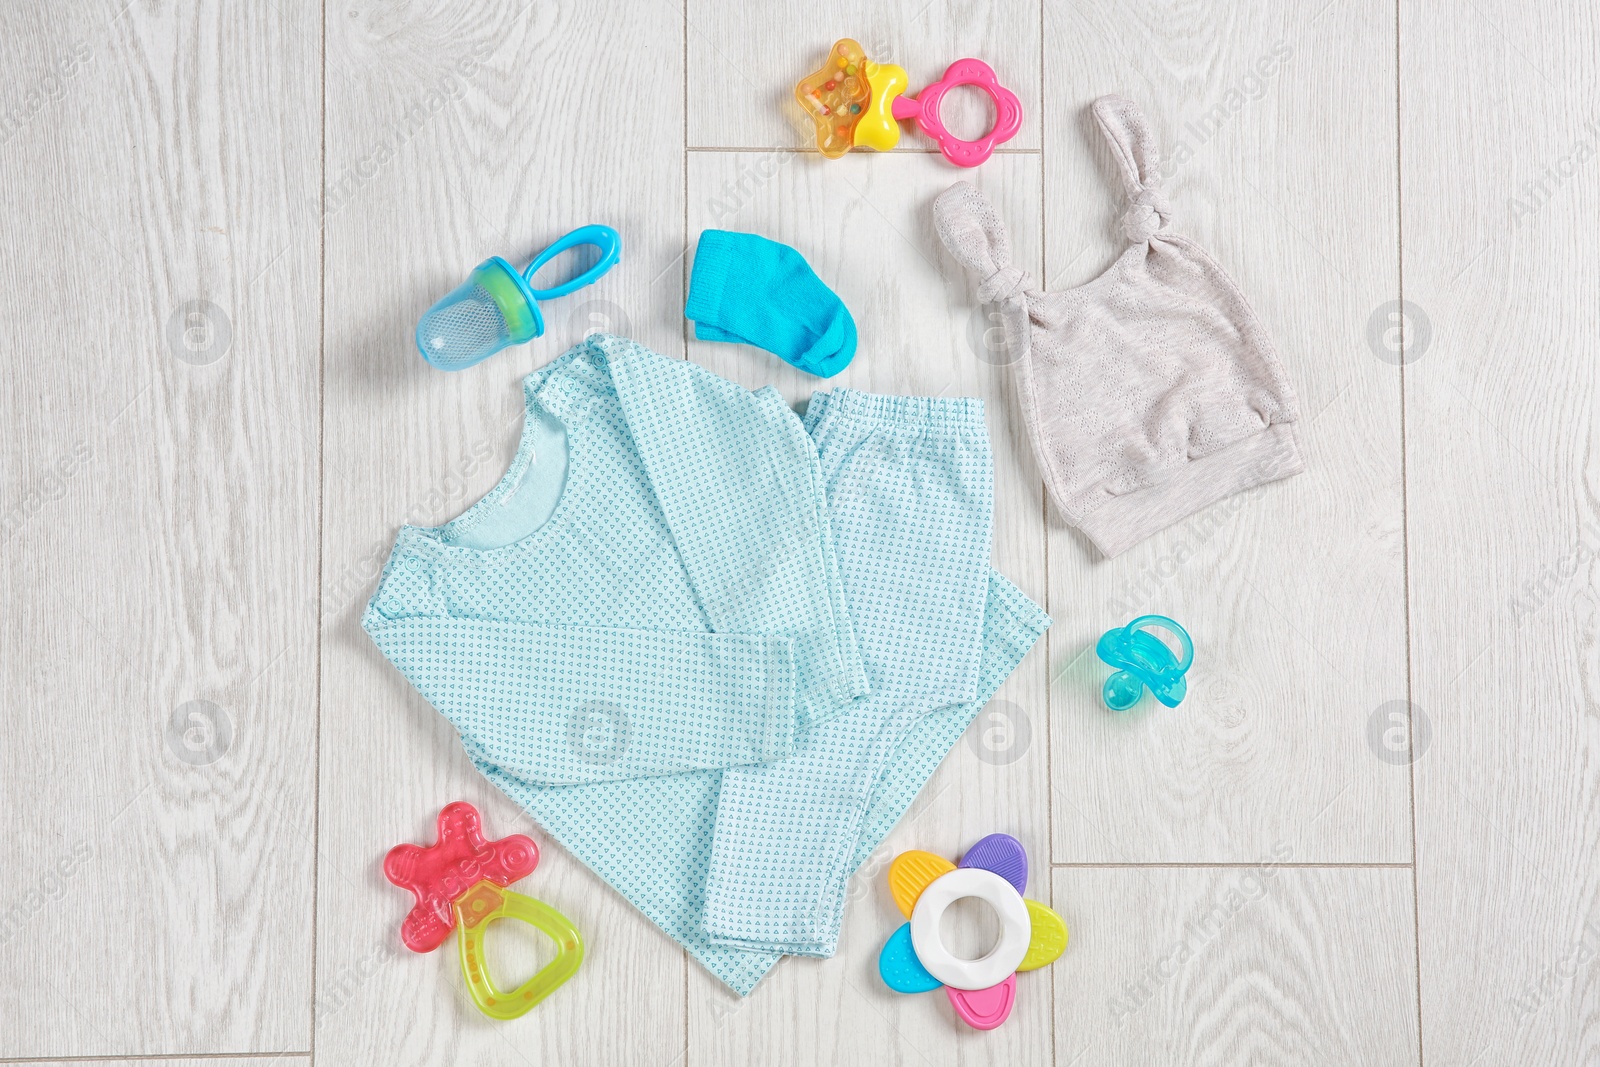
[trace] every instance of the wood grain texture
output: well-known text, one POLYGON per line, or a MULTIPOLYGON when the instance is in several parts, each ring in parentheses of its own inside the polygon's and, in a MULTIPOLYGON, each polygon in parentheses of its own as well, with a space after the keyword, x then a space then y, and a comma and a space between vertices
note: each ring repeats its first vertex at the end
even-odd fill
MULTIPOLYGON (((853 37, 873 60, 896 63, 906 69, 913 94, 941 77, 949 64, 970 55, 991 64, 1001 84, 1015 92, 1024 106, 1021 130, 1002 150, 1039 148, 1039 0, 894 0, 869 6, 837 2, 754 4, 717 0, 687 0, 688 68, 691 72, 688 144, 694 147, 816 150, 815 129, 793 98, 794 85, 821 65, 835 39, 853 37)), ((992 126, 987 99, 966 88, 948 95, 941 115, 948 130, 973 139, 992 126)), ((921 135, 911 123, 901 123, 902 135, 894 152, 935 152, 937 144, 921 135)))
MULTIPOLYGON (((909 153, 880 158, 853 155, 835 162, 783 153, 696 152, 688 160, 691 240, 705 227, 752 231, 795 246, 851 311, 858 325, 859 351, 848 369, 826 382, 797 371, 759 348, 690 340, 690 359, 751 388, 771 383, 798 407, 816 390, 843 387, 881 393, 984 398, 996 466, 994 566, 1041 602, 1046 585, 1040 523, 1043 490, 1007 395, 1007 375, 982 344, 986 322, 966 297, 967 282, 939 244, 931 219, 932 200, 962 174, 936 157, 909 153), (745 191, 735 204, 723 191, 742 185, 745 191)), ((886 989, 876 974, 876 956, 885 938, 903 921, 889 897, 884 875, 894 855, 914 846, 954 857, 985 834, 1003 830, 1020 838, 1041 871, 1048 852, 1048 756, 1045 732, 1043 644, 1030 654, 949 755, 901 824, 856 877, 837 956, 830 961, 785 960, 743 1004, 697 967, 690 967, 689 1064, 742 1063, 955 1062, 979 1055, 987 1062, 1048 1063, 1048 1001, 1037 996, 1018 1005, 1014 1024, 984 1036, 956 1023, 943 996, 901 996, 886 989)), ((1038 160, 1032 156, 999 156, 972 177, 999 200, 1038 205, 1038 160)), ((1016 260, 1038 269, 1038 216, 1017 235, 1016 260)), ((1048 890, 1040 877, 1032 891, 1041 896, 1048 890)))
POLYGON ((1262 865, 1216 868, 1056 868, 1053 907, 1065 918, 1071 935, 1067 952, 1054 966, 1056 1064, 1075 1064, 1360 1064, 1366 1067, 1415 1064, 1417 1050, 1409 871, 1401 869, 1323 869, 1274 866, 1270 854, 1262 865))
POLYGON ((224 1058, 188 1057, 177 1059, 135 1059, 99 1058, 92 1060, 52 1060, 47 1062, 64 1067, 299 1067, 309 1061, 308 1053, 288 1055, 252 1057, 229 1056, 224 1058))
MULTIPOLYGON (((724 1, 313 6, 109 3, 17 6, 0 15, 0 333, 11 356, 0 411, 0 590, 12 609, 0 634, 0 797, 14 814, 0 882, 0 1059, 133 1064, 767 1063, 1587 1064, 1600 1056, 1600 764, 1595 407, 1600 268, 1590 235, 1600 202, 1600 18, 1580 5, 1344 0, 1283 9, 1220 0, 752 5, 724 1), (695 239, 704 227, 755 231, 796 246, 857 315, 861 355, 834 383, 877 392, 985 397, 997 463, 996 564, 1057 619, 854 883, 837 959, 788 961, 739 1002, 472 771, 452 730, 372 648, 357 622, 399 523, 447 521, 498 479, 521 431, 519 379, 591 329, 609 329, 799 403, 820 385, 754 348, 693 342, 680 313, 695 239), (931 199, 962 176, 985 187, 1011 228, 1018 261, 1055 288, 1087 281, 1120 252, 1113 168, 1084 108, 1113 89, 1138 98, 1174 160, 1167 186, 1177 223, 1232 272, 1275 336, 1300 395, 1307 473, 1200 516, 1108 563, 1048 509, 988 321, 931 231, 931 199), (429 838, 438 807, 458 797, 479 805, 494 833, 529 832, 545 851, 529 889, 576 920, 590 953, 573 982, 522 1021, 491 1025, 469 1005, 451 951, 416 957, 396 940, 407 902, 378 869, 389 845, 429 838), (1015 1018, 987 1036, 959 1026, 942 997, 892 995, 875 975, 876 951, 900 920, 882 882, 892 855, 915 846, 951 855, 995 829, 1019 835, 1036 863, 1030 895, 1049 898, 1073 931, 1067 954, 1047 972, 1021 976, 1015 1018), (844 34, 926 83, 959 56, 983 57, 1023 99, 1026 122, 1010 150, 973 173, 949 168, 909 129, 889 158, 808 156, 790 89, 844 34), (522 261, 562 232, 595 221, 623 232, 624 261, 597 286, 546 307, 547 335, 462 375, 428 370, 411 347, 416 316, 491 253, 522 261), (1097 633, 1148 609, 1188 623, 1202 649, 1182 708, 1111 717, 1098 703, 1097 633), (1407 298, 1406 348, 1387 305, 1407 298)), ((508 978, 539 965, 542 948, 496 936, 489 949, 508 978)))
MULTIPOLYGON (((647 1062, 683 1043, 683 952, 546 836, 473 770, 449 724, 383 659, 359 627, 359 616, 401 521, 437 525, 465 509, 500 478, 522 428, 520 378, 600 324, 681 356, 681 261, 683 218, 682 14, 669 4, 642 6, 624 19, 596 19, 592 4, 478 5, 443 9, 421 3, 383 9, 328 9, 328 121, 326 507, 316 1055, 321 1062, 393 1064, 647 1062), (543 856, 526 890, 568 914, 587 940, 583 969, 535 1012, 508 1024, 488 1021, 466 999, 453 946, 422 957, 399 948, 398 927, 410 903, 380 872, 381 857, 396 842, 431 840, 436 811, 458 797, 479 804, 491 833, 530 832, 543 856), (418 315, 490 254, 521 264, 561 234, 590 222, 615 226, 624 237, 623 261, 597 285, 546 307, 547 335, 464 374, 441 374, 422 363, 412 339, 418 315), (623 80, 604 84, 585 71, 621 70, 623 80)), ((524 950, 509 966, 532 970, 532 955, 524 950)))
POLYGON ((308 1042, 316 621, 317 242, 296 240, 297 205, 318 162, 317 19, 276 7, 205 4, 36 6, 7 9, 0 44, 6 73, 0 165, 6 240, 0 243, 0 335, 9 358, 0 416, 4 428, 0 590, 9 608, 0 639, 6 741, 0 748, 0 798, 11 815, 0 882, 0 1056, 57 1056, 305 1049, 308 1042))
POLYGON ((1593 6, 1568 5, 1537 11, 1500 3, 1439 6, 1403 3, 1400 31, 1405 293, 1412 326, 1405 375, 1414 653, 1417 861, 1424 1064, 1592 1063, 1600 1053, 1600 647, 1596 636, 1597 576, 1596 360, 1600 353, 1600 256, 1591 237, 1600 203, 1599 19, 1593 6))
POLYGON ((1353 0, 1316 10, 1210 3, 1184 5, 1100 3, 1051 8, 1046 21, 1046 260, 1052 289, 1080 284, 1099 274, 1125 246, 1115 224, 1123 209, 1120 181, 1086 107, 1102 92, 1124 91, 1142 104, 1169 163, 1164 189, 1174 207, 1172 228, 1193 238, 1232 274, 1274 337, 1299 398, 1305 473, 1221 502, 1109 561, 1050 511, 1051 638, 1053 748, 1074 755, 1055 777, 1054 858, 1074 862, 1254 862, 1278 841, 1288 841, 1301 862, 1409 862, 1409 787, 1405 770, 1377 759, 1365 738, 1369 716, 1385 702, 1406 695, 1398 384, 1392 367, 1374 358, 1365 337, 1369 314, 1396 295, 1393 11, 1374 0, 1353 0), (1186 625, 1199 649, 1185 702, 1173 713, 1148 700, 1129 715, 1111 715, 1100 701, 1099 686, 1109 672, 1092 652, 1101 631, 1153 610, 1186 625))

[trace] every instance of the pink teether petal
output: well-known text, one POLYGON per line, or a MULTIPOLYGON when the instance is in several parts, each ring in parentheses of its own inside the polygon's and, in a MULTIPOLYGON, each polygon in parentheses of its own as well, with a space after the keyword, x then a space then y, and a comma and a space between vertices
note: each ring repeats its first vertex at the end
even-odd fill
POLYGON ((1014 1004, 1016 977, 1014 973, 1000 983, 982 990, 965 991, 946 986, 945 990, 958 1016, 969 1025, 978 1030, 991 1030, 996 1028, 1008 1018, 1014 1004))

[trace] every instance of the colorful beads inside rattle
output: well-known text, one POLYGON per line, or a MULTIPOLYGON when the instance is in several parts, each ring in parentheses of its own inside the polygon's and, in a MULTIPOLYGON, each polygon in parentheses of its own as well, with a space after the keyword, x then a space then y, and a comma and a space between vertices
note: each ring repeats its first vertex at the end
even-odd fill
POLYGON ((867 61, 861 46, 852 39, 842 39, 835 44, 822 68, 803 79, 796 88, 796 98, 816 124, 819 149, 829 158, 839 158, 854 144, 854 132, 869 96, 869 86, 861 73, 867 61))

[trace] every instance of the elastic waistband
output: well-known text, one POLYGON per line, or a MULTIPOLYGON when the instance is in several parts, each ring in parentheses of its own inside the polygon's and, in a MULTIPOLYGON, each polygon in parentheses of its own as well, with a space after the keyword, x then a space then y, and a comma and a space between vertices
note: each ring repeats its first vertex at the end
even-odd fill
POLYGON ((881 395, 841 388, 814 394, 806 411, 805 424, 809 431, 824 416, 871 420, 888 426, 917 430, 936 429, 987 432, 983 400, 979 398, 881 395))

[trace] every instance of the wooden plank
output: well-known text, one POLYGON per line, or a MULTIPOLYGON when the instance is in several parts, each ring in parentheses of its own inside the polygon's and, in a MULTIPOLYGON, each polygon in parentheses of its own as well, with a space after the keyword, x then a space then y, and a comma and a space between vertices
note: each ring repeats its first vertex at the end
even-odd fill
MULTIPOLYGON (((967 175, 930 155, 854 156, 835 162, 783 153, 694 152, 689 161, 690 234, 717 227, 758 233, 796 247, 852 312, 859 330, 858 356, 844 372, 826 382, 804 374, 751 346, 690 341, 689 358, 751 388, 772 384, 798 407, 817 389, 844 387, 880 393, 984 397, 996 467, 994 565, 1032 596, 1042 599, 1046 585, 1040 514, 1043 494, 1008 399, 1007 372, 981 344, 986 323, 969 301, 970 284, 939 244, 930 218, 933 199, 957 178, 970 177, 998 199, 1026 207, 1038 204, 1038 160, 1020 155, 1000 157, 967 175), (737 205, 723 191, 740 185, 741 175, 751 176, 737 205)), ((974 1054, 978 1041, 995 1063, 1048 1063, 1048 1003, 1042 996, 1019 1007, 1016 1022, 992 1034, 951 1036, 944 997, 901 996, 886 989, 876 975, 875 960, 884 939, 903 921, 888 895, 884 875, 895 853, 915 847, 955 856, 980 837, 998 830, 1018 835, 1042 870, 1048 847, 1048 754, 1045 743, 1044 657, 1042 643, 1023 663, 936 773, 900 825, 854 880, 838 956, 829 961, 785 959, 743 1003, 696 966, 689 969, 689 1062, 798 1064, 903 1060, 949 1062, 974 1054)), ((1038 227, 1036 215, 1016 233, 1016 260, 1038 270, 1038 227)))
MULTIPOLYGON (((1410 870, 1403 869, 1281 867, 1268 852, 1257 865, 1213 868, 1056 868, 1053 906, 1067 920, 1070 945, 1048 974, 1054 985, 1056 1064, 1161 1063, 1184 1067, 1240 1063, 1415 1064, 1417 1054, 1410 870)), ((1019 975, 1018 1000, 1046 975, 1019 975)))
MULTIPOLYGON (((683 210, 682 13, 670 4, 646 5, 617 18, 599 17, 591 4, 474 5, 453 10, 412 3, 399 9, 328 10, 330 212, 327 221, 327 518, 324 537, 324 660, 317 986, 317 1056, 328 1063, 664 1062, 682 1046, 684 957, 678 947, 539 830, 471 768, 452 729, 376 651, 359 627, 359 617, 400 522, 435 525, 466 509, 502 475, 521 429, 521 377, 600 325, 681 356, 683 210), (478 804, 492 833, 529 832, 543 848, 539 870, 520 887, 570 916, 586 938, 587 958, 577 975, 534 1012, 512 1023, 489 1023, 466 1001, 453 946, 424 958, 399 949, 398 926, 409 903, 380 873, 383 852, 397 842, 430 840, 437 809, 458 797, 478 804), (418 316, 490 254, 522 263, 561 234, 589 222, 613 225, 624 238, 623 261, 596 286, 545 307, 547 335, 461 374, 441 373, 422 363, 411 340, 418 316)), ((507 945, 507 974, 530 970, 538 953, 507 945)))
POLYGON ((309 1054, 288 1054, 279 1056, 209 1058, 153 1059, 146 1058, 132 1059, 100 1058, 92 1060, 52 1060, 48 1062, 59 1067, 298 1067, 309 1062, 309 1054))
POLYGON ((1589 5, 1536 10, 1503 3, 1434 5, 1401 4, 1401 135, 1405 293, 1412 326, 1405 375, 1415 701, 1423 713, 1413 717, 1423 1056, 1426 1064, 1590 1063, 1600 1045, 1600 885, 1600 704, 1596 648, 1596 375, 1600 313, 1594 282, 1600 263, 1590 235, 1596 218, 1600 18, 1589 5))
POLYGON ((0 416, 4 426, 0 585, 11 619, 0 634, 0 673, 7 741, 0 753, 0 798, 13 814, 0 888, 1 1055, 54 1057, 305 1049, 309 1041, 316 626, 318 243, 295 226, 319 160, 318 28, 314 12, 208 2, 178 7, 116 4, 9 9, 0 49, 8 73, 0 138, 0 189, 7 234, 0 251, 0 336, 10 357, 0 416))
MULTIPOLYGON (((689 146, 713 148, 816 149, 815 128, 793 98, 794 85, 821 65, 835 39, 853 37, 873 60, 898 64, 906 70, 913 94, 942 77, 948 64, 973 56, 990 64, 1002 85, 1018 95, 1024 110, 1020 132, 1002 151, 1039 149, 1039 0, 1001 0, 995 3, 907 0, 864 7, 829 0, 803 10, 722 0, 688 0, 689 146)), ((947 128, 963 137, 975 138, 991 127, 990 104, 976 89, 961 88, 947 95, 941 116, 947 128)), ((938 147, 907 121, 895 152, 932 152, 938 147)))
POLYGON ((1408 779, 1404 770, 1377 758, 1366 740, 1370 716, 1406 692, 1398 385, 1393 367, 1368 350, 1367 323, 1396 291, 1393 11, 1373 0, 1299 9, 1204 3, 1175 12, 1165 5, 1097 3, 1050 9, 1046 22, 1046 256, 1052 288, 1081 284, 1102 271, 1125 246, 1115 223, 1123 209, 1120 181, 1086 107, 1100 93, 1121 90, 1141 102, 1171 163, 1164 188, 1174 208, 1173 227, 1206 248, 1241 285, 1276 342, 1299 396, 1305 473, 1219 503, 1108 562, 1051 508, 1052 707, 1056 860, 1106 862, 1252 861, 1281 839, 1294 841, 1298 862, 1405 862, 1410 860, 1408 779), (1127 716, 1107 712, 1098 691, 1109 671, 1092 653, 1098 634, 1145 612, 1168 614, 1190 629, 1197 649, 1188 698, 1173 712, 1147 702, 1127 716))

